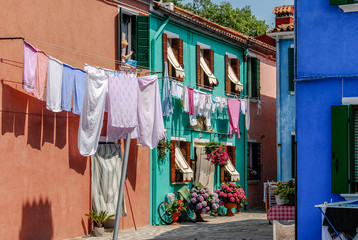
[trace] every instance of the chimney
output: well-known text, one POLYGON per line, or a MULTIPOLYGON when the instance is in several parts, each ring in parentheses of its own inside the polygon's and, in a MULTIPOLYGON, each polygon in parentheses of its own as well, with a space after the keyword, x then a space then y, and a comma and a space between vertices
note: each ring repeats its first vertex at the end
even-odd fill
POLYGON ((276 7, 273 12, 273 14, 276 14, 275 23, 275 27, 279 27, 277 26, 282 25, 294 24, 294 6, 292 5, 283 5, 285 6, 276 7))

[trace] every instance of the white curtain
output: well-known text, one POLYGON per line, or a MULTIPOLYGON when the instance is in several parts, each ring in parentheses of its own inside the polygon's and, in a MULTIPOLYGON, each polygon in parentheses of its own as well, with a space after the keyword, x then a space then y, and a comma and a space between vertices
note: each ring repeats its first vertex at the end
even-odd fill
MULTIPOLYGON (((106 211, 111 214, 115 214, 117 206, 119 189, 121 174, 122 167, 121 148, 120 144, 99 144, 97 150, 95 154, 91 156, 92 164, 92 202, 93 208, 97 211, 106 211)), ((127 214, 124 198, 123 197, 122 216, 126 216, 127 214)))
POLYGON ((225 168, 229 173, 231 176, 231 182, 235 182, 240 180, 240 175, 237 171, 235 167, 233 165, 230 159, 229 159, 227 164, 226 164, 225 168))
POLYGON ((216 86, 217 82, 217 79, 211 71, 204 58, 201 52, 200 55, 200 65, 206 75, 207 75, 209 79, 209 83, 211 84, 215 84, 216 86))
POLYGON ((190 181, 193 177, 194 173, 185 159, 179 147, 177 146, 175 146, 175 162, 176 164, 183 173, 183 180, 186 181, 190 181))
POLYGON ((242 84, 237 77, 232 68, 229 62, 228 67, 228 77, 231 81, 232 82, 235 84, 235 90, 241 92, 243 90, 243 86, 242 84))
POLYGON ((172 66, 175 68, 176 72, 176 77, 183 78, 185 77, 185 73, 183 69, 180 65, 174 54, 173 50, 172 49, 169 41, 167 41, 167 53, 168 59, 172 66))
POLYGON ((197 158, 196 169, 196 173, 195 182, 200 182, 203 186, 208 187, 213 193, 214 187, 215 165, 211 164, 207 159, 206 160, 207 154, 205 154, 205 150, 204 147, 197 147, 196 150, 197 158))

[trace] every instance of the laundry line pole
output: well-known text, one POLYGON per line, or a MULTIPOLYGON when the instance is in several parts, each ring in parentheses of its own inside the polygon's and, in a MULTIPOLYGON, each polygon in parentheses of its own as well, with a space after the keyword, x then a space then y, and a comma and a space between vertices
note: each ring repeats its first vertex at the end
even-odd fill
POLYGON ((125 178, 126 180, 127 170, 128 160, 131 137, 131 135, 129 132, 126 136, 126 140, 125 144, 124 155, 122 165, 121 177, 119 189, 119 193, 117 205, 116 215, 115 220, 115 224, 113 236, 113 240, 117 240, 118 238, 118 232, 121 215, 123 202, 124 194, 125 178))

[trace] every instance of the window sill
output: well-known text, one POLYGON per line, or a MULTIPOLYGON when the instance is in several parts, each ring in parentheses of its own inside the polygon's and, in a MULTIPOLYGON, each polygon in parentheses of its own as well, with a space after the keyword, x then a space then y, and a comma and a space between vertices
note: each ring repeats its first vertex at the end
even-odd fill
POLYGON ((187 185, 190 183, 188 182, 174 182, 171 184, 176 185, 187 185))
POLYGON ((261 180, 248 180, 247 184, 248 183, 250 185, 252 185, 259 184, 261 180))
POLYGON ((354 12, 358 12, 358 3, 353 3, 355 4, 338 5, 340 9, 341 8, 342 9, 344 13, 354 12))
POLYGON ((198 90, 206 90, 204 91, 212 92, 213 90, 213 88, 206 87, 198 86, 198 90))
POLYGON ((346 201, 349 201, 358 200, 358 194, 340 194, 341 197, 345 198, 346 201))

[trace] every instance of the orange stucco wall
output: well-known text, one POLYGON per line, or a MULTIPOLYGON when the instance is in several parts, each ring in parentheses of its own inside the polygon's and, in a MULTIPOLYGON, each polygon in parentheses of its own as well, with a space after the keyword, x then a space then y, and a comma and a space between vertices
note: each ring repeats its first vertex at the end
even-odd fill
MULTIPOLYGON (((0 239, 61 239, 85 235, 89 233, 89 220, 83 215, 91 209, 91 159, 83 157, 79 154, 77 146, 77 136, 79 116, 65 111, 56 114, 46 110, 46 103, 35 98, 23 90, 22 85, 23 40, 0 40, 0 126, 1 130, 0 145, 0 191, 2 195, 0 202, 0 225, 8 227, 0 229, 0 239)), ((0 37, 25 37, 29 42, 50 55, 76 67, 82 68, 85 62, 91 64, 114 69, 117 49, 117 5, 109 1, 67 0, 30 0, 24 1, 0 0, 0 37)), ((137 226, 148 225, 150 220, 149 201, 150 164, 149 149, 139 147, 132 141, 128 170, 128 178, 127 185, 137 226)), ((133 223, 126 193, 128 216, 122 219, 120 228, 131 228, 133 223)), ((142 3, 136 3, 136 7, 144 7, 142 3)))
POLYGON ((258 102, 251 102, 250 109, 250 128, 248 132, 248 140, 256 140, 257 143, 261 143, 261 162, 262 166, 261 173, 261 181, 252 183, 248 182, 248 189, 247 193, 248 197, 248 204, 247 208, 255 208, 264 206, 263 197, 263 182, 269 180, 269 181, 276 180, 277 165, 276 158, 276 62, 272 59, 266 57, 257 53, 255 53, 260 60, 260 82, 261 90, 260 88, 261 107, 262 111, 261 115, 257 115, 258 102))

